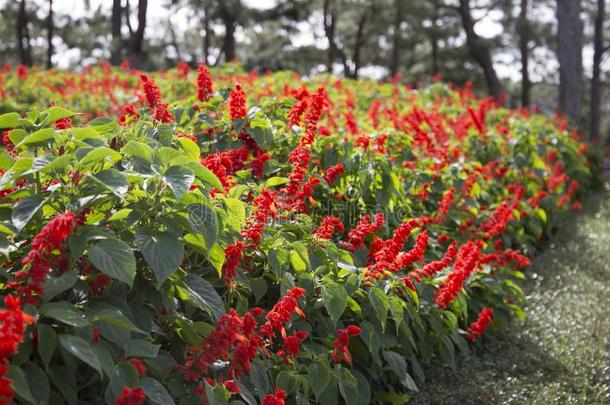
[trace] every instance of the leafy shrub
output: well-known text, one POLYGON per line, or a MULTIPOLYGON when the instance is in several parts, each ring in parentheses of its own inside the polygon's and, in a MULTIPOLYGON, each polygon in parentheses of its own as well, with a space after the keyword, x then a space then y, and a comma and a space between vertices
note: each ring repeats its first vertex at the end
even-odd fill
POLYGON ((515 315, 522 317, 522 291, 516 283, 539 244, 572 205, 579 186, 588 187, 589 174, 582 144, 558 121, 527 111, 513 111, 474 97, 468 88, 454 89, 439 82, 417 92, 399 84, 321 78, 305 82, 285 72, 261 77, 227 69, 212 76, 202 67, 197 74, 172 71, 151 77, 104 66, 83 73, 53 72, 48 78, 38 71, 3 75, 4 110, 31 105, 44 111, 0 115, 5 147, 0 154, 1 181, 0 238, 5 309, 1 311, 0 396, 30 403, 228 403, 336 403, 403 402, 424 378, 421 365, 435 358, 454 368, 457 351, 468 352, 468 343, 515 315), (93 118, 104 111, 118 118, 93 118), (64 106, 46 108, 51 100, 64 106))

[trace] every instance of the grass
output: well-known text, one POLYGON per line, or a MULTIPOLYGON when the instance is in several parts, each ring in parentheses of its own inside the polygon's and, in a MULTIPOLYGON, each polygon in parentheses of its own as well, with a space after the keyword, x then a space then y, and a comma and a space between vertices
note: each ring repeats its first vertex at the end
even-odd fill
POLYGON ((461 360, 459 368, 455 371, 433 364, 426 373, 427 381, 412 398, 411 404, 486 404, 490 403, 527 404, 610 404, 610 184, 606 184, 605 190, 589 197, 585 202, 582 211, 568 219, 541 255, 535 259, 525 286, 528 301, 526 307, 527 321, 515 322, 507 331, 488 337, 476 345, 472 353, 461 360))

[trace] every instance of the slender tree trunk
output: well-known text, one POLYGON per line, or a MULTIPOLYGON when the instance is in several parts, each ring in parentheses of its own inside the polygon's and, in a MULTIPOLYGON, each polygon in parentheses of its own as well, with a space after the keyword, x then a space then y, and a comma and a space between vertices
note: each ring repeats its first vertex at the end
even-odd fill
POLYGON ((228 16, 224 21, 225 29, 225 35, 223 43, 223 48, 222 50, 225 58, 225 62, 232 62, 235 58, 235 39, 236 21, 232 16, 228 16))
POLYGON ((147 22, 147 10, 148 0, 138 0, 138 26, 134 33, 132 37, 132 48, 133 60, 136 67, 141 67, 144 62, 144 54, 143 49, 144 39, 144 35, 147 22))
POLYGON ((361 52, 363 47, 365 43, 365 33, 367 18, 368 20, 369 10, 365 9, 359 20, 358 25, 354 47, 353 58, 353 70, 349 76, 354 79, 357 79, 361 63, 361 52))
POLYGON ((581 0, 557 0, 558 36, 558 47, 559 71, 560 80, 559 87, 559 110, 564 113, 569 117, 577 124, 581 116, 581 104, 583 69, 582 62, 583 32, 582 22, 580 18, 581 4, 581 0))
POLYGON ((484 41, 474 30, 474 21, 471 14, 469 0, 460 0, 459 10, 467 39, 467 44, 473 57, 483 70, 489 93, 497 100, 500 96, 502 92, 502 87, 495 70, 493 64, 490 51, 484 41))
POLYGON ((19 4, 19 9, 17 19, 17 38, 19 51, 20 55, 20 59, 21 63, 27 66, 31 66, 32 64, 31 48, 28 24, 29 23, 26 8, 26 4, 25 0, 21 0, 19 4))
POLYGON ((403 0, 395 0, 395 17, 393 31, 393 39, 392 52, 390 64, 390 76, 395 76, 398 72, 400 64, 400 58, 401 54, 400 50, 400 41, 401 35, 400 28, 403 21, 403 0))
POLYGON ((46 65, 46 69, 51 69, 53 65, 52 64, 52 58, 54 49, 52 41, 54 33, 53 7, 53 0, 49 0, 49 9, 47 23, 47 52, 46 65))
POLYGON ((604 42, 603 29, 605 14, 605 0, 597 0, 597 13, 595 21, 594 46, 593 67, 593 73, 591 81, 590 118, 590 140, 593 140, 600 135, 600 115, 601 93, 601 62, 604 50, 604 42))
POLYGON ((203 48, 203 60, 204 64, 208 65, 209 61, 210 35, 211 33, 210 30, 210 20, 209 16, 210 12, 209 6, 207 4, 204 6, 203 29, 204 27, 203 48))
POLYGON ((527 15, 528 7, 528 0, 521 0, 521 7, 519 21, 519 33, 521 61, 521 71, 522 75, 521 88, 521 105, 527 108, 530 104, 530 98, 531 84, 528 67, 529 63, 529 50, 528 46, 529 40, 529 24, 527 15))
POLYGON ((118 65, 120 62, 120 51, 122 43, 121 31, 122 19, 122 13, 121 0, 113 0, 113 4, 111 20, 112 45, 111 48, 111 63, 114 65, 118 65))
POLYGON ((332 73, 333 69, 333 65, 337 55, 337 47, 335 42, 336 20, 336 16, 330 0, 324 0, 323 11, 323 17, 325 33, 328 43, 327 72, 332 73))
POLYGON ((439 71, 438 58, 438 33, 437 33, 439 13, 439 5, 438 0, 433 1, 434 8, 432 29, 430 38, 431 42, 432 54, 432 75, 436 75, 439 71))

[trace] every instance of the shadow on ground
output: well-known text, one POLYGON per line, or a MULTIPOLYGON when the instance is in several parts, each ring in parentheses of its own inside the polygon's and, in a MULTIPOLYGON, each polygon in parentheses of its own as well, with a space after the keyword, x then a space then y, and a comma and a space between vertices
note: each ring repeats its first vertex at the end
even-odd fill
POLYGON ((454 371, 439 365, 432 365, 426 372, 427 379, 420 392, 412 396, 411 404, 610 404, 610 185, 606 183, 606 190, 589 197, 582 211, 568 219, 541 255, 535 259, 524 285, 528 300, 526 308, 528 319, 523 322, 515 322, 507 331, 487 337, 474 348, 472 353, 461 360, 458 370, 454 371))

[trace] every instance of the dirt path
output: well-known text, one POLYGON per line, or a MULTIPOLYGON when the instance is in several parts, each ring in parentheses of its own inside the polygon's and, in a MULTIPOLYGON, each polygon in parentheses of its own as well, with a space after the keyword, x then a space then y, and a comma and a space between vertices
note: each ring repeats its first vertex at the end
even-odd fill
POLYGON ((552 242, 534 262, 525 285, 528 302, 525 308, 529 318, 523 322, 515 322, 507 332, 498 334, 475 349, 472 355, 462 360, 456 372, 436 365, 427 374, 427 381, 419 393, 413 396, 411 404, 486 404, 490 403, 541 404, 610 404, 610 185, 606 184, 606 191, 590 196, 585 203, 583 210, 569 218, 552 242))

